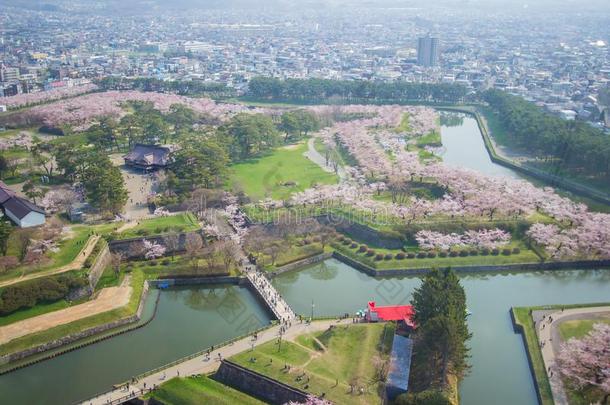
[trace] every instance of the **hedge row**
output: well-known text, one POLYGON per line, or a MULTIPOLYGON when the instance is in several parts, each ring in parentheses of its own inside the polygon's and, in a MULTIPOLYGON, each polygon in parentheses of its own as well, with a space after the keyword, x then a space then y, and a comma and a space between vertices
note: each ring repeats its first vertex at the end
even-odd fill
POLYGON ((66 297, 70 291, 87 285, 87 280, 84 276, 79 274, 66 273, 52 277, 46 277, 27 281, 3 288, 0 292, 0 315, 7 315, 24 308, 31 308, 42 302, 48 303, 57 301, 66 297))
POLYGON ((486 256, 490 255, 497 256, 501 254, 507 256, 520 253, 520 249, 516 247, 512 249, 508 248, 500 249, 496 248, 492 249, 482 248, 484 249, 477 249, 446 251, 437 252, 431 251, 421 251, 416 253, 412 252, 407 253, 403 252, 399 252, 395 254, 389 253, 379 253, 364 244, 358 244, 350 239, 343 236, 338 236, 337 239, 341 244, 355 250, 359 253, 372 258, 377 261, 386 260, 400 260, 418 258, 434 258, 439 257, 443 258, 450 257, 460 257, 475 256, 479 255, 486 256))

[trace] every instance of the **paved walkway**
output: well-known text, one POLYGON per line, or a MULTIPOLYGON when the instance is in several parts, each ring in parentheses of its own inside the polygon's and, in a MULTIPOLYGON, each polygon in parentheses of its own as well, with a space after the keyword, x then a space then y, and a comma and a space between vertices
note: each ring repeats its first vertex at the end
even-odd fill
MULTIPOLYGON (((278 325, 259 333, 256 339, 249 337, 240 340, 217 350, 211 351, 209 355, 205 353, 199 356, 164 369, 140 379, 126 387, 121 387, 86 401, 81 404, 101 405, 106 404, 118 404, 141 395, 150 389, 161 384, 174 377, 183 377, 201 374, 207 374, 215 372, 220 364, 220 359, 225 359, 264 343, 279 338, 282 327, 278 325)), ((342 324, 351 324, 351 318, 342 321, 334 320, 315 321, 310 324, 298 323, 286 327, 286 331, 281 335, 283 339, 294 340, 296 336, 328 329, 331 325, 342 324)))
MULTIPOLYGON (((303 155, 319 166, 326 172, 335 173, 335 172, 332 166, 326 164, 326 158, 319 153, 315 148, 314 144, 316 137, 311 137, 308 141, 308 150, 303 155)), ((347 178, 347 174, 343 167, 339 165, 336 173, 342 181, 347 178)))
POLYGON ((562 310, 547 310, 533 311, 532 316, 536 325, 536 329, 544 363, 552 390, 554 401, 556 405, 568 405, 568 401, 564 389, 559 373, 555 370, 555 362, 556 356, 561 347, 561 338, 559 332, 559 325, 563 322, 570 320, 583 319, 591 319, 601 315, 610 315, 610 306, 603 306, 599 307, 577 308, 562 310))
POLYGON ((120 286, 104 288, 96 298, 87 302, 60 310, 41 315, 10 324, 6 326, 0 327, 0 345, 23 336, 39 332, 61 325, 76 321, 87 317, 119 308, 128 304, 131 295, 132 289, 130 281, 130 275, 126 275, 120 286))
POLYGON ((267 278, 261 273, 253 269, 254 266, 246 265, 244 273, 250 282, 257 290, 268 306, 275 315, 278 320, 283 320, 285 321, 295 319, 295 313, 277 291, 267 278))
POLYGON ((50 276, 74 270, 77 270, 82 268, 86 259, 88 258, 100 237, 99 235, 92 235, 87 241, 84 247, 73 261, 66 265, 49 270, 26 274, 22 274, 19 278, 15 278, 4 282, 0 282, 0 287, 5 287, 13 284, 38 278, 50 276))

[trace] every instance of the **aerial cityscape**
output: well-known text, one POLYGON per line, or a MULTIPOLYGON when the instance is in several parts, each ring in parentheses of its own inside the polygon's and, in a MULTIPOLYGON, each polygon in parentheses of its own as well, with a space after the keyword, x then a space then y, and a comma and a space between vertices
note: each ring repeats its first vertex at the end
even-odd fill
POLYGON ((610 6, 605 0, 464 0, 251 0, 101 0, 0 0, 0 399, 6 404, 211 404, 582 405, 610 403, 610 6))

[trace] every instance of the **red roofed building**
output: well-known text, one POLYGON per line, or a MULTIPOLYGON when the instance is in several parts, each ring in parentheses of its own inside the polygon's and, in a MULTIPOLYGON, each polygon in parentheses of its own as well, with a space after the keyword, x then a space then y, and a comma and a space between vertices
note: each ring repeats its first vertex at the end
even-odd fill
POLYGON ((403 321, 408 326, 415 329, 415 324, 413 320, 413 317, 415 313, 414 309, 412 305, 377 306, 374 301, 370 301, 367 308, 366 317, 367 321, 371 322, 386 321, 403 321))

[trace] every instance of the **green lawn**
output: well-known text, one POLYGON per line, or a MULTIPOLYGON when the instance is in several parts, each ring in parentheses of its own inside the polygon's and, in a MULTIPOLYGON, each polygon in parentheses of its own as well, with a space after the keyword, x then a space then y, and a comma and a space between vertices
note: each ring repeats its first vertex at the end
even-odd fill
POLYGON ((280 348, 276 341, 270 342, 235 356, 231 359, 241 365, 290 385, 317 395, 324 393, 327 399, 338 404, 379 404, 383 401, 378 393, 379 385, 374 381, 375 371, 375 358, 387 360, 387 354, 390 348, 393 331, 393 324, 340 325, 326 331, 298 337, 295 342, 282 341, 280 348), (354 382, 359 386, 366 386, 366 392, 362 395, 350 394, 349 382, 354 382), (292 366, 288 372, 286 364, 292 366), (299 378, 304 372, 306 377, 299 378))
POLYGON ((13 313, 9 315, 0 317, 0 327, 4 326, 20 321, 37 316, 52 312, 66 308, 71 305, 65 300, 61 300, 51 303, 43 304, 39 304, 31 308, 23 309, 13 313))
POLYGON ((167 405, 195 405, 199 404, 220 405, 231 405, 235 404, 252 405, 264 404, 264 403, 239 391, 224 385, 205 376, 200 377, 184 378, 175 378, 163 384, 149 396, 167 405))
POLYGON ((442 145, 442 141, 440 132, 434 131, 418 138, 417 139, 416 144, 421 147, 429 145, 430 146, 438 146, 442 145))
POLYGON ((599 323, 605 323, 610 324, 610 318, 606 319, 595 319, 577 320, 573 320, 562 322, 559 326, 559 331, 563 341, 566 341, 572 338, 580 339, 589 333, 593 329, 593 325, 599 323))
POLYGON ((200 226, 195 216, 191 213, 182 213, 180 214, 143 220, 141 220, 137 226, 120 233, 117 235, 121 239, 127 239, 142 236, 154 235, 172 232, 188 232, 198 230, 200 226))
MULTIPOLYGON (((71 238, 63 240, 59 244, 59 250, 48 255, 50 262, 37 267, 27 266, 20 266, 5 273, 0 276, 0 281, 9 280, 22 274, 38 272, 63 266, 73 261, 77 256, 84 246, 89 237, 89 234, 92 228, 86 226, 78 225, 72 227, 73 234, 71 238)), ((29 232, 26 230, 15 230, 11 235, 8 246, 7 255, 19 256, 20 243, 19 236, 20 232, 29 232)))
POLYGON ((276 199, 286 199, 292 194, 312 187, 317 184, 335 184, 338 180, 336 175, 323 171, 320 167, 306 158, 303 154, 307 149, 305 142, 295 146, 291 145, 277 149, 269 155, 234 165, 229 187, 235 189, 242 189, 253 200, 259 200, 269 197, 276 199))

